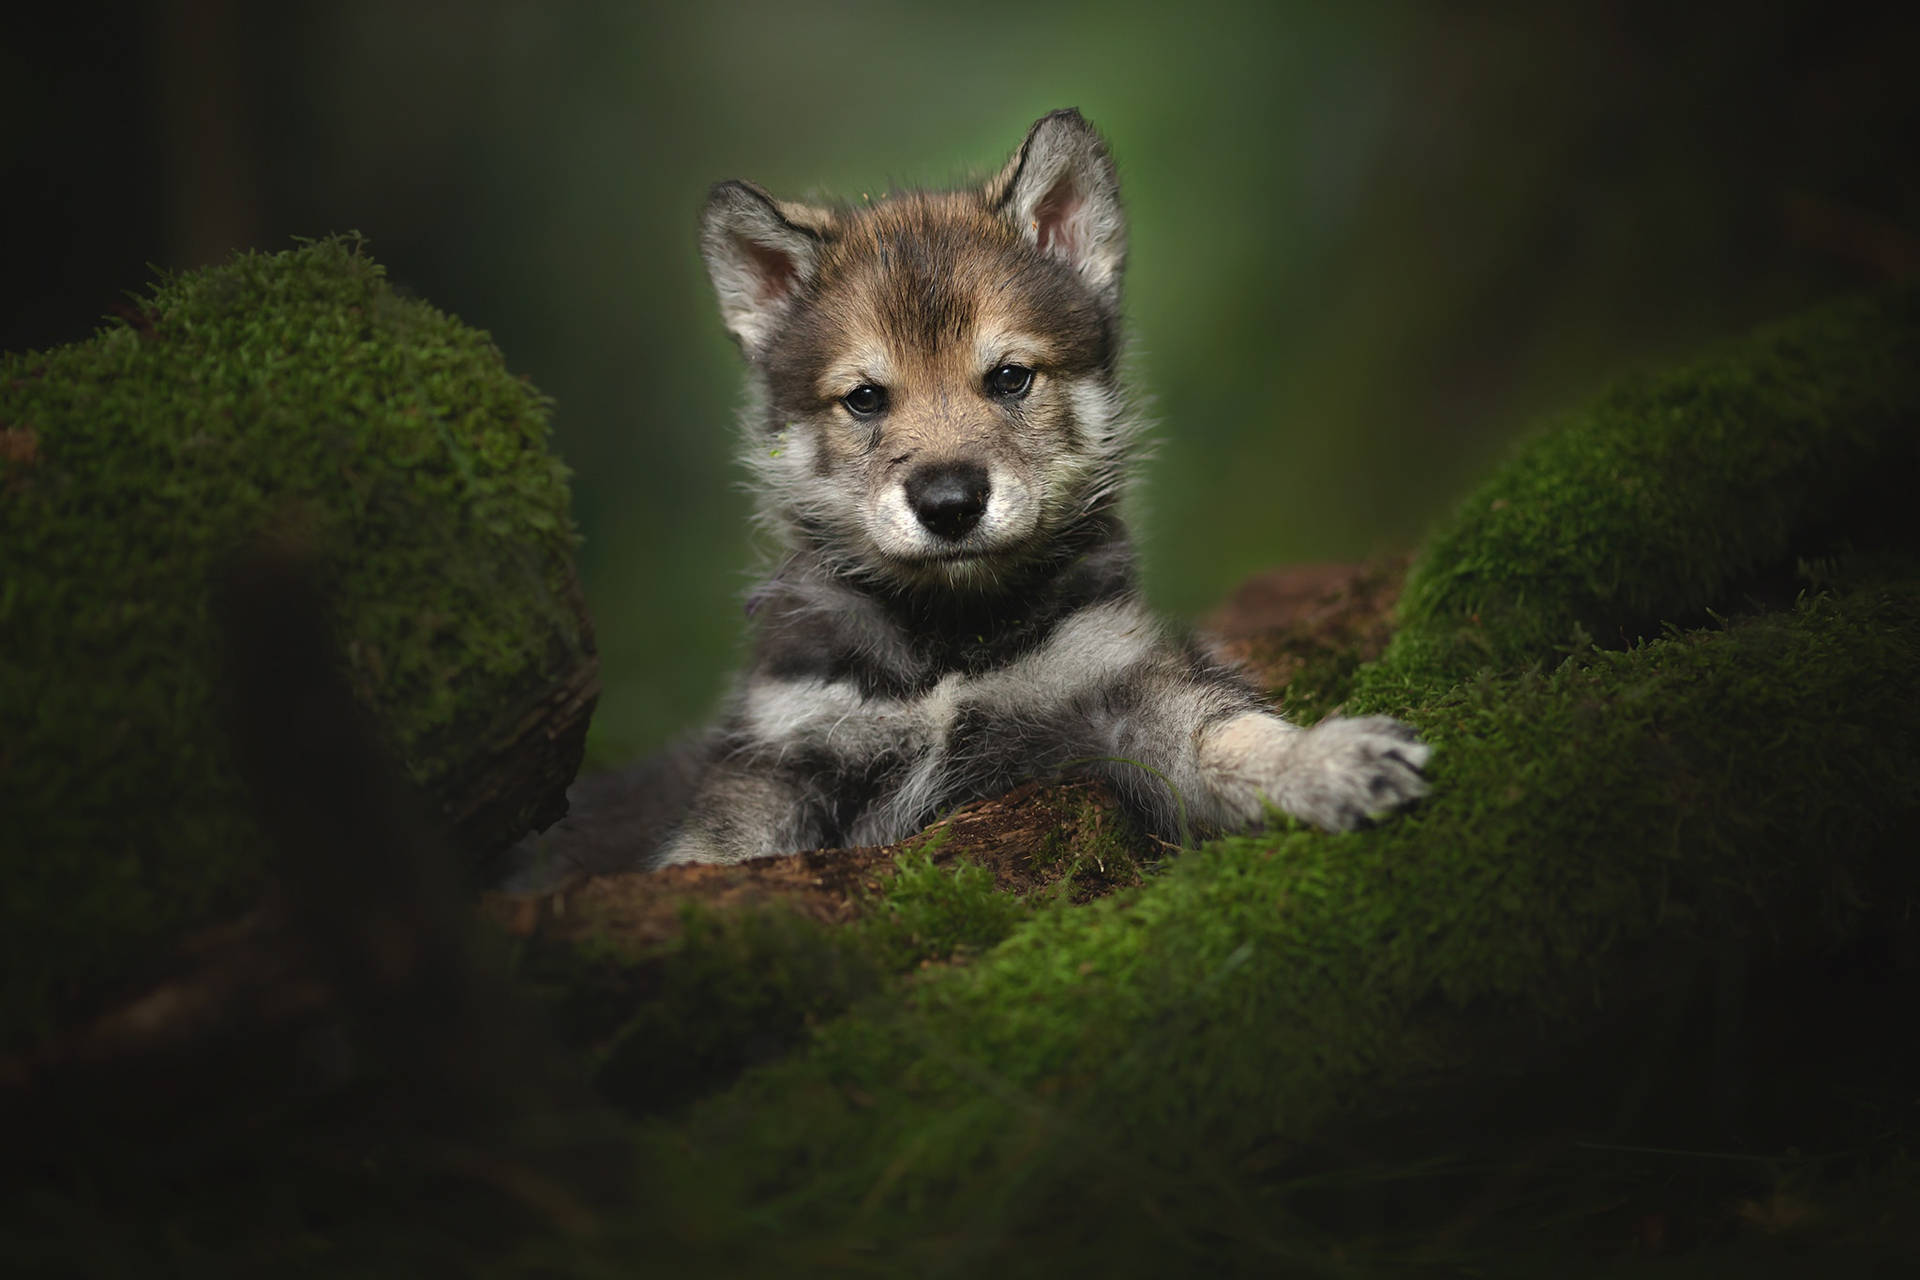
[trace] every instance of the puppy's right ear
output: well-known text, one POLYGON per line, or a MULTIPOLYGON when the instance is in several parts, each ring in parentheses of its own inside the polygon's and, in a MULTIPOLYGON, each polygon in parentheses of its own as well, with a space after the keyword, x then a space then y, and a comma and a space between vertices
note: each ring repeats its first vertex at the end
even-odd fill
POLYGON ((824 216, 802 206, 778 203, 766 191, 748 182, 730 181, 713 186, 702 219, 701 247, 727 328, 749 355, 755 353, 769 336, 793 298, 810 284, 817 268, 824 216))
POLYGON ((1126 231, 1114 162, 1102 138, 1075 108, 1054 111, 1033 124, 1020 148, 982 193, 989 208, 997 210, 1029 244, 1073 267, 1084 281, 1110 303, 1117 302, 1125 256, 1126 231))

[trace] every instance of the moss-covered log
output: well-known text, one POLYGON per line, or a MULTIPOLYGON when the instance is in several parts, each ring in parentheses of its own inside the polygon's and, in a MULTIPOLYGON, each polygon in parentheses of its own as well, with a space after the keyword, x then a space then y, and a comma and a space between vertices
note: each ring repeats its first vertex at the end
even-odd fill
POLYGON ((0 923, 6 980, 0 1044, 30 1039, 57 1005, 110 983, 160 943, 247 906, 258 893, 269 863, 220 728, 223 655, 210 610, 215 580, 264 536, 305 549, 324 573, 353 687, 461 846, 482 855, 554 816, 578 762, 598 681, 593 642, 574 574, 565 469, 547 450, 548 406, 480 332, 393 290, 354 239, 332 239, 163 281, 128 314, 83 344, 6 358, 0 369, 0 797, 8 870, 0 923))

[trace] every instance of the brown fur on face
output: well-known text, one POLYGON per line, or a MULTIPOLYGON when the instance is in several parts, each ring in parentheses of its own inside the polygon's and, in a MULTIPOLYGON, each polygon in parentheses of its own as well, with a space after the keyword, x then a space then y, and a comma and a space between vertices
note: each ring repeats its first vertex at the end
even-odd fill
POLYGON ((757 394, 748 457, 762 483, 762 519, 853 573, 909 585, 977 586, 993 582, 1113 496, 1124 464, 1118 387, 1119 319, 1118 271, 1124 236, 1105 147, 1076 114, 1057 113, 1039 123, 1006 169, 984 186, 944 192, 907 192, 857 206, 820 207, 777 201, 746 183, 721 184, 710 202, 703 243, 729 325, 747 354, 757 394), (951 544, 929 539, 903 497, 910 477, 947 463, 982 468, 994 495, 976 531, 951 544), (997 392, 989 378, 1009 363, 1033 372, 1021 394, 997 392), (856 414, 845 399, 862 386, 884 389, 884 410, 856 414))
POLYGON ((852 387, 822 383, 840 353, 878 345, 904 368, 957 358, 974 377, 976 334, 1021 334, 1032 343, 1036 371, 1062 377, 1111 372, 1117 352, 1117 315, 1082 284, 1070 264, 1034 251, 978 191, 900 194, 866 207, 818 212, 821 247, 814 282, 795 298, 787 331, 765 364, 775 406, 798 413, 837 399, 852 387))

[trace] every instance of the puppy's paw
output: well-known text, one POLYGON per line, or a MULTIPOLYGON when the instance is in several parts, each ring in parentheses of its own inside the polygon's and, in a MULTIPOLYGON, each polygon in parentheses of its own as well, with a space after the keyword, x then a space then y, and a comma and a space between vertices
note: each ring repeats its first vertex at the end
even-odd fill
POLYGON ((1310 729, 1300 730, 1270 715, 1245 715, 1227 725, 1210 744, 1213 761, 1233 779, 1236 803, 1246 822, 1256 822, 1267 803, 1327 831, 1351 830, 1366 824, 1371 818, 1406 807, 1425 793, 1428 785, 1421 771, 1431 752, 1409 726, 1387 717, 1327 720, 1310 729))
POLYGON ((1364 825, 1370 818, 1404 808, 1426 793, 1428 785, 1421 771, 1431 752, 1408 725, 1386 717, 1328 720, 1297 735, 1272 798, 1286 811, 1327 830, 1349 830, 1364 825))
POLYGON ((647 865, 647 870, 655 870, 671 866, 710 863, 723 861, 705 841, 677 834, 653 854, 647 865))

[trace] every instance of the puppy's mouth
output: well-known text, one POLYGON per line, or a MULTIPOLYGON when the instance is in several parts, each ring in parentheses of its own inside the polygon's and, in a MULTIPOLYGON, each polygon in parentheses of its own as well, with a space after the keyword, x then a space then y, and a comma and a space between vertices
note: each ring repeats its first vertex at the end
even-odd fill
POLYGON ((886 556, 885 560, 892 574, 903 579, 927 581, 945 578, 955 573, 988 568, 996 564, 1001 558, 993 553, 975 550, 956 550, 905 556, 886 556))
POLYGON ((999 580, 1020 558, 1018 547, 961 547, 923 550, 907 555, 888 555, 884 557, 888 575, 897 581, 918 586, 964 587, 985 585, 999 580))
POLYGON ((1021 559, 1029 548, 1028 540, 1020 539, 1012 541, 969 541, 947 546, 929 546, 882 552, 888 560, 904 566, 949 566, 976 563, 986 564, 1021 559))
POLYGON ((957 548, 946 550, 938 550, 903 558, 909 563, 932 564, 947 564, 999 558, 1004 553, 1000 550, 988 548, 957 548))

